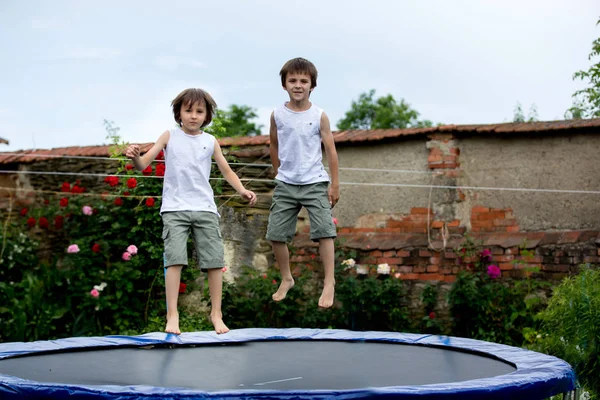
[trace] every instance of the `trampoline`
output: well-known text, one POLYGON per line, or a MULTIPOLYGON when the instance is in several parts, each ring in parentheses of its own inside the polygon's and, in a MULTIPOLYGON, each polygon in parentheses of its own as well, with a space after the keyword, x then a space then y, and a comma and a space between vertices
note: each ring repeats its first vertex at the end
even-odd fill
POLYGON ((413 399, 544 399, 560 393, 569 393, 575 390, 576 378, 570 365, 558 358, 510 346, 463 338, 401 333, 303 329, 240 329, 221 335, 210 332, 183 333, 179 336, 162 333, 153 333, 137 336, 118 336, 75 338, 24 343, 0 343, 0 399, 64 399, 68 398, 113 399, 184 399, 201 398, 216 399, 249 398, 258 399, 392 398, 413 399))

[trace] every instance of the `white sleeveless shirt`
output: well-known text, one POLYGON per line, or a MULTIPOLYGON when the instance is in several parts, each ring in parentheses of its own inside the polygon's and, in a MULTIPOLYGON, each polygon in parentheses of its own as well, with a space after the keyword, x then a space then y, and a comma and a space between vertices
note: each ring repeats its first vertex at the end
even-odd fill
POLYGON ((314 105, 304 111, 291 111, 285 104, 274 110, 274 118, 277 129, 279 166, 277 175, 275 179, 291 184, 302 185, 320 182, 329 182, 329 177, 323 166, 322 157, 320 123, 323 110, 314 105))
POLYGON ((216 139, 211 135, 205 132, 195 135, 186 134, 183 130, 177 128, 170 130, 170 137, 164 151, 166 169, 164 177, 161 213, 169 211, 208 211, 219 215, 214 199, 214 193, 209 182, 212 158, 216 139))

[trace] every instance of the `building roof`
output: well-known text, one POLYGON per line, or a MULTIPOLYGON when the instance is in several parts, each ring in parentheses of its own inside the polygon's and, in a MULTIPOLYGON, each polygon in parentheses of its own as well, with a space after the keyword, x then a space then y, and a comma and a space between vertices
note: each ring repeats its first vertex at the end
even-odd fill
MULTIPOLYGON (((463 125, 444 125, 426 128, 363 130, 357 130, 337 131, 333 133, 336 144, 349 144, 380 141, 388 139, 436 134, 463 134, 486 135, 525 134, 551 134, 600 133, 600 118, 592 119, 548 121, 521 123, 483 124, 463 125)), ((48 149, 24 150, 20 151, 0 153, 0 164, 19 163, 29 163, 37 160, 65 156, 78 156, 107 157, 111 146, 105 145, 97 146, 67 147, 48 149)), ((232 147, 263 146, 269 144, 269 135, 261 135, 263 136, 223 138, 219 139, 221 147, 232 147)), ((149 150, 153 143, 140 144, 142 152, 149 150)))

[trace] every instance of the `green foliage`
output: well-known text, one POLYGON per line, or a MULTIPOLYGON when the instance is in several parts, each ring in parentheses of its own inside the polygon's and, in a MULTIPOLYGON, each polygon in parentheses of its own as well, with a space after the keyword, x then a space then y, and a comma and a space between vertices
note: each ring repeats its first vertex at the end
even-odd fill
MULTIPOLYGON (((587 71, 582 70, 577 72, 573 75, 573 79, 585 82, 588 87, 577 91, 573 94, 574 102, 573 106, 566 113, 566 118, 596 118, 600 117, 600 60, 593 61, 595 58, 600 57, 600 37, 592 42, 592 51, 587 58, 593 63, 587 71)), ((600 26, 600 18, 596 24, 600 26)))
POLYGON ((590 391, 593 399, 600 399, 600 271, 583 265, 581 271, 577 276, 566 278, 556 287, 547 308, 536 315, 540 322, 540 330, 530 332, 529 339, 529 347, 534 350, 554 355, 570 363, 574 368, 583 387, 590 391))
POLYGON ((538 117, 537 108, 535 104, 531 106, 527 117, 525 117, 523 109, 519 101, 517 103, 514 110, 513 118, 513 122, 534 122, 539 120, 538 117))
POLYGON ((338 264, 336 268, 336 301, 333 307, 329 309, 318 308, 318 301, 322 288, 322 281, 314 276, 320 266, 305 266, 295 271, 295 285, 283 302, 274 302, 270 296, 277 290, 280 280, 278 271, 259 272, 249 267, 245 268, 234 284, 224 284, 224 317, 230 328, 256 327, 299 328, 327 328, 361 330, 406 331, 410 329, 406 296, 402 281, 393 277, 374 274, 363 276, 356 275, 355 271, 338 264))
POLYGON ((414 127, 429 127, 433 125, 431 121, 425 120, 419 120, 419 113, 413 109, 402 99, 398 102, 390 95, 374 99, 375 94, 375 90, 373 89, 366 93, 360 94, 358 100, 352 102, 351 108, 337 124, 338 130, 369 129, 403 128, 414 127))
POLYGON ((420 330, 421 332, 433 334, 437 334, 441 333, 443 329, 435 311, 434 311, 438 301, 438 290, 436 286, 432 285, 427 285, 424 289, 421 295, 421 300, 424 307, 424 315, 422 318, 420 330))
POLYGON ((228 110, 217 110, 211 124, 204 130, 220 138, 225 137, 252 136, 260 135, 262 126, 250 121, 255 120, 258 116, 254 108, 244 105, 238 105, 232 104, 228 110))
POLYGON ((498 267, 491 264, 491 253, 486 249, 481 250, 479 245, 468 237, 463 246, 458 251, 459 259, 466 264, 466 270, 460 271, 449 293, 449 301, 453 322, 452 331, 454 335, 505 344, 519 346, 524 342, 524 333, 527 328, 534 325, 533 315, 541 309, 542 305, 540 290, 548 285, 534 280, 529 277, 536 270, 526 271, 527 276, 525 280, 512 282, 494 277, 493 271, 498 267))

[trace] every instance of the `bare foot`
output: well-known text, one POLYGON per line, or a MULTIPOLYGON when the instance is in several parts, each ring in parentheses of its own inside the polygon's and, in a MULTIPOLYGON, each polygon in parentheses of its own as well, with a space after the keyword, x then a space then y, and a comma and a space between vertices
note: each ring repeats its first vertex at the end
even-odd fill
POLYGON ((272 296, 273 300, 278 302, 283 300, 286 296, 288 291, 294 286, 294 281, 291 277, 288 281, 288 279, 284 279, 282 280, 278 289, 272 296))
POLYGON ((169 316, 168 314, 167 318, 167 322, 165 330, 165 332, 179 335, 181 332, 179 328, 179 318, 178 314, 176 314, 169 316))
POLYGON ((222 319, 222 315, 220 314, 214 314, 216 315, 211 314, 210 318, 213 325, 217 334, 221 334, 229 332, 229 328, 225 325, 222 319))
POLYGON ((323 291, 318 303, 319 307, 326 308, 333 306, 335 288, 335 284, 325 284, 324 287, 323 291))

